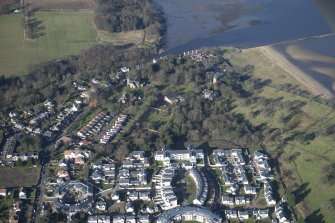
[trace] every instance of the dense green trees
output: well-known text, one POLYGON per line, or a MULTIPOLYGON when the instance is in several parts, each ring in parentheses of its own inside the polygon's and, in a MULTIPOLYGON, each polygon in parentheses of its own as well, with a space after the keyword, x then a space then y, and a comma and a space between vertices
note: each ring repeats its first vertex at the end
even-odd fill
POLYGON ((157 11, 148 0, 97 0, 98 7, 97 10, 97 15, 95 21, 97 26, 101 29, 113 32, 129 31, 133 30, 137 30, 147 28, 151 28, 147 30, 153 35, 157 34, 158 35, 164 31, 164 19, 160 12, 157 11))

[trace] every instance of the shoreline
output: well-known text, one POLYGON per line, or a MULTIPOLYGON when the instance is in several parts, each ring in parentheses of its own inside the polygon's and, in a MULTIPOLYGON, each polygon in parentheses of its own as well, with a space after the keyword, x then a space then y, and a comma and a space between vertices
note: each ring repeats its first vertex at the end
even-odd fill
POLYGON ((327 99, 332 99, 334 96, 328 89, 318 82, 311 77, 305 72, 288 60, 286 57, 276 50, 271 46, 260 46, 262 47, 257 47, 254 49, 260 49, 263 54, 272 60, 285 71, 292 75, 292 77, 296 79, 300 83, 315 95, 319 95, 327 99))

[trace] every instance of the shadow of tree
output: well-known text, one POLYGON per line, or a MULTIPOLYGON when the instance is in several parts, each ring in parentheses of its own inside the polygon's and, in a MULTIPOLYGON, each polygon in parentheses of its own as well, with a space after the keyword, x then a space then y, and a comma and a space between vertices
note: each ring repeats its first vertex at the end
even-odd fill
POLYGON ((306 183, 301 184, 297 189, 292 192, 292 193, 294 196, 295 200, 295 204, 297 204, 304 200, 307 195, 312 191, 310 190, 312 189, 308 188, 309 182, 304 182, 306 183))
POLYGON ((325 223, 324 217, 320 210, 321 209, 319 209, 315 211, 308 216, 306 217, 305 222, 306 223, 325 223))
POLYGON ((31 18, 33 19, 29 19, 28 24, 29 29, 30 31, 30 35, 31 39, 35 39, 43 36, 46 35, 46 32, 44 32, 45 28, 46 27, 42 25, 43 23, 43 21, 36 18, 31 18))

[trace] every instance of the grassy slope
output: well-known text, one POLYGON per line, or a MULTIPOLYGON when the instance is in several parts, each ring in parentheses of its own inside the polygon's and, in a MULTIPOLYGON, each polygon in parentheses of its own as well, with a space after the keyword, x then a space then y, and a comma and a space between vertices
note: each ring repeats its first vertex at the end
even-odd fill
POLYGON ((59 58, 63 56, 77 53, 84 49, 88 48, 96 43, 96 31, 92 21, 94 14, 93 12, 38 12, 34 15, 36 19, 42 22, 40 26, 45 28, 45 30, 40 31, 46 34, 33 40, 25 40, 23 35, 22 16, 21 14, 17 14, 5 15, 0 17, 0 73, 9 74, 25 72, 29 65, 38 63, 50 59, 59 58))
MULTIPOLYGON (((293 190, 304 183, 307 183, 307 195, 305 199, 309 202, 305 206, 301 203, 296 206, 298 213, 307 216, 311 213, 321 208, 321 212, 326 222, 331 222, 335 217, 335 213, 324 209, 324 204, 331 198, 335 198, 335 186, 329 187, 320 187, 319 180, 322 175, 324 166, 335 161, 334 135, 328 137, 322 136, 317 138, 309 144, 305 145, 295 141, 291 142, 285 147, 283 157, 287 157, 298 152, 301 153, 296 160, 290 163, 280 158, 281 166, 282 170, 289 170, 293 172, 292 176, 288 177, 284 175, 285 182, 289 189, 293 190)), ((299 113, 294 114, 292 121, 299 124, 285 131, 284 135, 289 135, 299 131, 310 132, 317 132, 325 126, 335 125, 335 110, 327 106, 303 97, 286 92, 274 89, 273 86, 280 84, 289 83, 299 85, 296 80, 256 49, 250 49, 233 58, 233 62, 241 66, 250 64, 255 66, 254 76, 264 80, 271 79, 272 83, 263 89, 261 93, 257 95, 267 98, 282 98, 282 101, 299 101, 307 103, 302 106, 299 113)), ((255 117, 251 116, 250 110, 267 109, 258 104, 253 104, 246 106, 241 102, 236 102, 235 113, 241 113, 255 125, 264 123, 269 125, 273 128, 279 128, 280 124, 279 119, 280 115, 289 112, 279 108, 275 112, 271 117, 264 117, 261 114, 255 117)), ((272 142, 268 142, 268 148, 276 149, 272 142)))

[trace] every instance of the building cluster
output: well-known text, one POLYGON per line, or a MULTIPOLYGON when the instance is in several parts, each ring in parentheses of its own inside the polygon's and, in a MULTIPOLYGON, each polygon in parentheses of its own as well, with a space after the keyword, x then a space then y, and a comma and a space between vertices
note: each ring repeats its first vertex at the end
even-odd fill
POLYGON ((167 210, 178 206, 177 202, 177 198, 176 195, 173 190, 172 183, 173 178, 176 173, 176 169, 174 168, 169 167, 161 169, 153 178, 152 181, 154 183, 155 193, 154 201, 158 204, 160 205, 163 210, 167 210))
POLYGON ((191 58, 191 59, 196 61, 199 62, 203 61, 210 58, 211 57, 212 57, 211 55, 207 55, 205 54, 200 50, 190 50, 192 51, 187 51, 183 53, 183 56, 186 56, 191 58))
POLYGON ((94 216, 89 216, 88 219, 87 223, 149 223, 149 216, 147 215, 135 215, 137 216, 131 215, 111 215, 113 216, 107 215, 92 215, 94 216))
POLYGON ((26 133, 34 135, 39 135, 44 136, 50 138, 54 138, 58 134, 70 123, 81 110, 84 104, 81 100, 75 99, 73 103, 69 103, 65 108, 61 108, 57 114, 54 109, 55 105, 49 101, 44 102, 44 106, 47 111, 43 111, 37 114, 33 114, 25 111, 23 115, 19 116, 16 112, 10 112, 9 115, 11 119, 11 124, 17 129, 26 133))
POLYGON ((155 156, 155 160, 163 163, 164 168, 160 169, 157 173, 153 178, 155 193, 154 201, 160 205, 164 211, 166 210, 174 208, 178 206, 177 202, 177 198, 173 190, 172 183, 173 179, 175 175, 179 174, 179 171, 183 169, 187 170, 189 175, 195 183, 196 187, 196 192, 192 203, 199 205, 204 205, 207 198, 208 188, 207 180, 205 178, 203 174, 200 170, 196 168, 197 162, 204 159, 203 151, 199 149, 195 149, 193 145, 189 145, 186 150, 169 150, 167 146, 164 146, 160 151, 156 151, 155 156))
POLYGON ((245 220, 253 216, 257 219, 269 218, 269 206, 272 206, 276 204, 273 194, 272 188, 269 181, 273 178, 268 160, 269 160, 268 156, 258 151, 254 152, 252 155, 248 155, 247 151, 243 149, 218 149, 213 151, 213 166, 221 170, 221 175, 224 185, 229 186, 222 198, 222 204, 230 207, 241 206, 247 206, 251 204, 251 200, 256 197, 260 190, 262 183, 264 186, 264 197, 268 207, 261 209, 229 209, 225 211, 226 217, 228 219, 234 219, 245 220), (251 173, 248 176, 247 172, 251 173))
POLYGON ((83 139, 85 139, 90 137, 93 135, 97 134, 101 129, 110 119, 110 115, 109 115, 105 112, 100 112, 85 126, 79 131, 78 130, 77 135, 83 139))
POLYGON ((241 149, 234 149, 226 150, 222 149, 218 149, 213 151, 213 155, 215 166, 217 166, 221 168, 222 176, 225 185, 229 185, 239 184, 248 185, 249 183, 246 173, 246 163, 245 159, 243 155, 243 150, 241 149))
POLYGON ((161 150, 160 151, 156 151, 155 156, 155 160, 163 163, 164 166, 169 166, 174 162, 183 162, 184 165, 192 167, 195 164, 199 161, 203 160, 204 156, 203 150, 199 149, 195 149, 193 145, 189 145, 186 150, 169 150, 167 146, 163 146, 161 150), (190 162, 190 165, 185 164, 190 162))
POLYGON ((119 172, 117 179, 120 187, 124 187, 124 188, 132 186, 133 187, 145 186, 148 182, 147 173, 147 168, 149 167, 149 163, 144 151, 133 151, 122 163, 121 167, 118 172, 119 172))
POLYGON ((288 218, 287 218, 285 213, 284 206, 281 204, 276 204, 275 209, 275 213, 276 217, 280 223, 288 223, 290 222, 288 218))
POLYGON ((222 218, 218 215, 203 207, 197 206, 182 206, 184 207, 179 207, 163 212, 159 217, 157 221, 157 223, 166 223, 177 222, 192 221, 207 223, 217 223, 222 222, 222 218))
POLYGON ((269 218, 269 209, 253 209, 239 210, 227 209, 229 210, 225 210, 225 215, 226 219, 238 219, 241 221, 247 220, 253 216, 258 220, 269 218))
POLYGON ((87 160, 89 158, 90 154, 89 152, 81 149, 74 149, 72 150, 65 150, 64 152, 64 156, 65 160, 69 161, 75 164, 82 165, 86 162, 84 161, 87 160))
POLYGON ((20 160, 22 161, 26 161, 29 159, 38 159, 39 157, 38 152, 25 152, 21 153, 16 151, 17 142, 20 137, 20 135, 19 134, 15 134, 7 139, 3 147, 3 151, 2 149, 0 160, 5 161, 10 161, 15 162, 20 160))
POLYGON ((115 121, 113 127, 105 132, 105 133, 101 138, 99 143, 106 144, 111 140, 120 132, 123 125, 125 125, 126 121, 127 121, 128 117, 127 115, 120 114, 115 121))
POLYGON ((74 181, 68 183, 64 185, 59 185, 57 188, 55 196, 53 203, 55 210, 60 210, 65 213, 67 213, 70 215, 75 213, 79 211, 86 211, 90 209, 93 203, 93 187, 89 184, 81 182, 74 181))
POLYGON ((200 206, 204 205, 207 198, 208 188, 208 184, 202 172, 200 171, 196 168, 192 168, 189 172, 189 176, 192 178, 195 183, 196 187, 196 192, 195 196, 193 200, 193 204, 200 205, 200 206))
POLYGON ((266 182, 269 180, 273 179, 274 176, 273 175, 271 172, 271 168, 268 161, 269 159, 269 157, 261 152, 255 151, 251 157, 251 163, 253 167, 254 178, 257 180, 265 183, 266 182))
POLYGON ((90 155, 90 152, 76 148, 77 149, 69 150, 65 150, 63 154, 64 154, 64 159, 59 161, 57 165, 58 165, 56 174, 58 182, 63 183, 65 179, 66 180, 70 180, 70 174, 73 169, 73 165, 84 165, 90 155))
POLYGON ((116 168, 114 163, 111 163, 106 161, 102 161, 100 162, 91 164, 92 173, 90 177, 95 183, 112 184, 116 183, 115 182, 115 178, 116 174, 115 171, 116 168))

